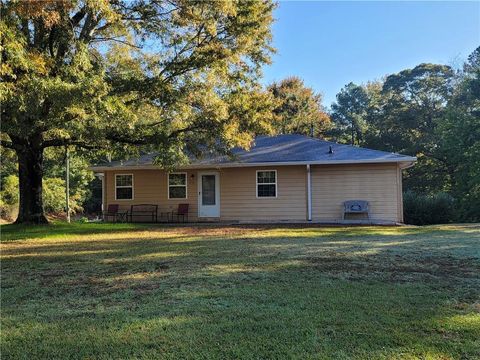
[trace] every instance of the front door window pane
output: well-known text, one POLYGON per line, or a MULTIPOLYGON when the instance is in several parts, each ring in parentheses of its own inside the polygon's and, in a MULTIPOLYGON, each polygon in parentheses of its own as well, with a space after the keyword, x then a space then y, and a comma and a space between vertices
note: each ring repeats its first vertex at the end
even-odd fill
POLYGON ((216 186, 215 181, 215 175, 202 175, 202 204, 205 205, 214 205, 216 204, 215 187, 216 186))

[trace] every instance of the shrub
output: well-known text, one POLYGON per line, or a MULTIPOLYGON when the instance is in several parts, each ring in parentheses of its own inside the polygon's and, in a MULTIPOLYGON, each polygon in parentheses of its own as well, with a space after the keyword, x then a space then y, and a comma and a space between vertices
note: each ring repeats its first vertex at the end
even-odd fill
POLYGON ((19 195, 18 192, 18 177, 14 175, 10 175, 2 179, 2 189, 0 192, 0 217, 4 219, 11 220, 15 217, 18 210, 19 195))
POLYGON ((453 197, 446 193, 441 192, 431 195, 420 194, 410 191, 404 192, 404 219, 406 224, 423 225, 448 223, 455 220, 455 202, 453 197))
POLYGON ((63 179, 59 178, 48 178, 44 179, 43 186, 43 195, 44 209, 46 213, 51 214, 57 214, 65 210, 65 183, 63 179))

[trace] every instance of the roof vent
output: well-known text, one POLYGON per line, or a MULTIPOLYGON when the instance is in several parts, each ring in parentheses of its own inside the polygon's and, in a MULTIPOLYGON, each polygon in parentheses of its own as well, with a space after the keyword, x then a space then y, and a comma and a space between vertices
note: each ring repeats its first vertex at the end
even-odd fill
POLYGON ((330 154, 333 154, 334 152, 333 153, 333 148, 330 144, 329 149, 328 153, 330 154))

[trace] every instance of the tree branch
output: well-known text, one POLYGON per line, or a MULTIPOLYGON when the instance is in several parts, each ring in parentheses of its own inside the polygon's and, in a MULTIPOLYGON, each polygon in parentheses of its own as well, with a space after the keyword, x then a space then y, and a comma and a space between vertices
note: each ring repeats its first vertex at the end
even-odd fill
POLYGON ((93 42, 112 41, 117 42, 133 47, 137 49, 141 49, 141 47, 131 43, 117 38, 109 37, 102 37, 100 38, 93 38, 89 41, 93 42))
POLYGON ((168 136, 169 139, 171 139, 183 133, 189 132, 192 131, 205 131, 208 129, 204 129, 201 125, 193 125, 185 128, 172 131, 168 136))
POLYGON ((79 140, 72 139, 68 139, 64 138, 65 139, 54 139, 46 140, 42 142, 42 148, 53 147, 58 147, 62 146, 71 145, 78 146, 87 149, 97 149, 101 148, 101 146, 88 144, 87 142, 79 140))
POLYGON ((73 28, 77 26, 86 14, 86 8, 84 5, 70 20, 72 27, 73 28))

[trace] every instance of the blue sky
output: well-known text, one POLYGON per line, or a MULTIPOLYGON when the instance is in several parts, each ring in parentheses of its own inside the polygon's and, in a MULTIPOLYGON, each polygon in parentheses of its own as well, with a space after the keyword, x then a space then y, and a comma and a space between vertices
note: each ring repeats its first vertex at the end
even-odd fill
POLYGON ((360 84, 426 62, 449 64, 460 64, 480 43, 480 2, 320 2, 280 1, 275 13, 276 22, 273 27, 273 44, 279 52, 273 56, 273 64, 264 68, 264 84, 293 75, 303 78, 306 84, 324 95, 324 105, 329 106, 340 89, 350 81, 360 84))

